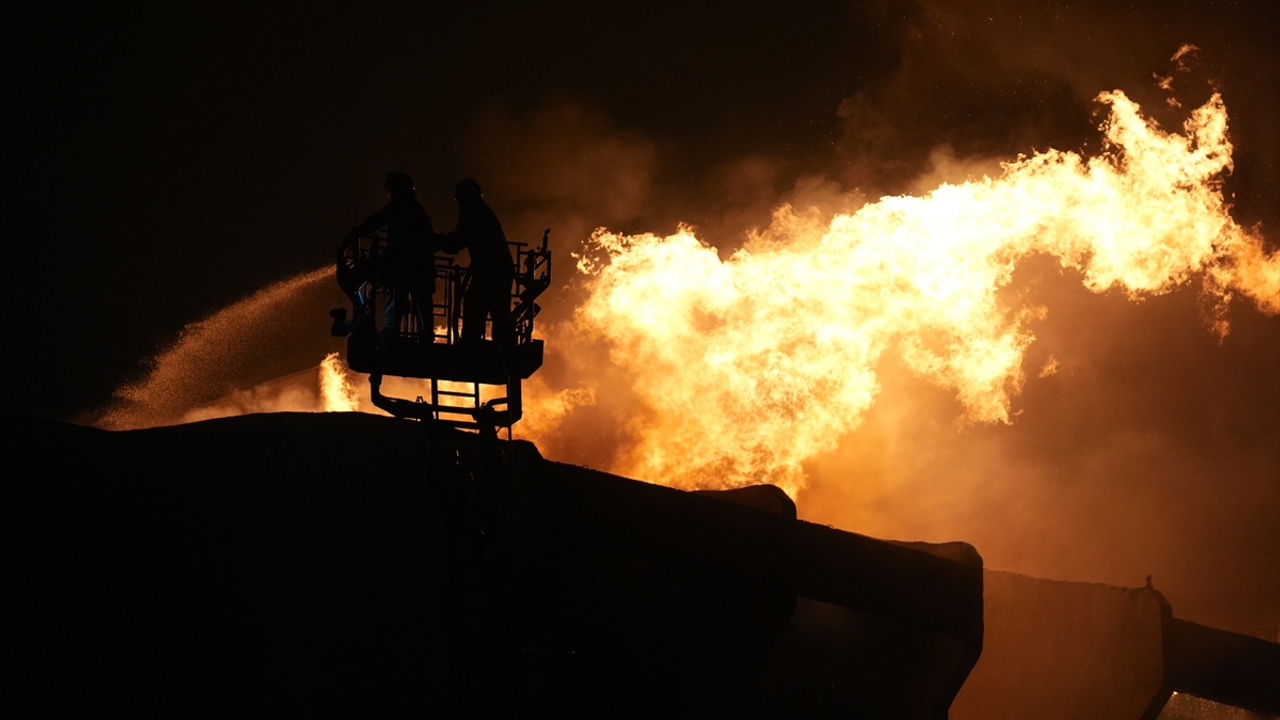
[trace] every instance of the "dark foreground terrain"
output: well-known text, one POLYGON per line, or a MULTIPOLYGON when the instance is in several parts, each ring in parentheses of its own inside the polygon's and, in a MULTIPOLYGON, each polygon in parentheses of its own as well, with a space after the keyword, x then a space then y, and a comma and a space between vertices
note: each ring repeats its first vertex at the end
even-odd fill
POLYGON ((7 416, 1 429, 9 451, 6 652, 12 662, 6 705, 48 716, 81 713, 140 716, 423 715, 434 717, 942 717, 979 656, 982 634, 982 562, 967 545, 908 548, 799 521, 786 495, 768 486, 715 495, 680 492, 543 460, 532 446, 429 431, 419 424, 356 414, 277 414, 120 433, 7 416))

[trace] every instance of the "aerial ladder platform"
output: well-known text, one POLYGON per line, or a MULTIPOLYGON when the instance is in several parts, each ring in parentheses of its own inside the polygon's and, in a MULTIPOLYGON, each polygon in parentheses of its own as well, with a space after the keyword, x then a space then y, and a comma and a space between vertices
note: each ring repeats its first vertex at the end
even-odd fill
POLYGON ((348 338, 347 361, 352 370, 369 374, 373 404, 395 416, 429 421, 464 430, 508 429, 523 416, 521 386, 543 363, 543 340, 533 338, 534 321, 541 308, 535 301, 551 283, 551 253, 548 247, 549 228, 537 246, 515 242, 508 243, 516 267, 510 290, 511 335, 496 338, 492 321, 486 321, 485 340, 464 342, 459 332, 464 296, 472 278, 468 268, 454 263, 452 256, 436 254, 427 284, 417 283, 418 294, 400 273, 384 266, 385 235, 375 233, 339 247, 337 260, 338 281, 353 303, 350 318, 344 308, 332 310, 332 335, 348 338), (428 380, 429 392, 414 399, 392 397, 381 392, 385 375, 428 380), (393 300, 407 304, 397 311, 395 327, 377 327, 387 304, 393 300), (397 276, 404 287, 397 288, 397 276))

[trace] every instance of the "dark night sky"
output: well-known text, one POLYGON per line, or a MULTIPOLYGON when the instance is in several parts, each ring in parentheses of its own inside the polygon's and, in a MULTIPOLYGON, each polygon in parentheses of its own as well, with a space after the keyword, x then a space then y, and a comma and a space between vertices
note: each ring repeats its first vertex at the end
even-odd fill
MULTIPOLYGON (((451 187, 462 175, 476 176, 512 236, 533 241, 549 223, 562 258, 594 227, 669 233, 678 221, 693 222, 712 243, 728 247, 808 177, 872 196, 907 191, 942 144, 962 160, 980 162, 1046 149, 1097 151, 1095 94, 1121 87, 1169 128, 1181 120, 1161 105, 1152 77, 1183 42, 1202 48, 1181 90, 1189 107, 1205 101, 1210 83, 1222 90, 1230 115, 1236 167, 1226 186, 1241 223, 1261 223, 1272 250, 1280 241, 1280 5, 1274 2, 915 0, 774 3, 738 2, 499 3, 280 3, 30 4, 4 10, 8 121, 3 165, 9 256, 2 273, 8 300, 2 411, 81 420, 189 324, 272 282, 326 264, 342 234, 382 202, 381 175, 392 168, 410 171, 438 229, 452 227, 451 187)), ((1211 448, 1193 454, 1208 467, 1235 446, 1252 448, 1252 484, 1267 511, 1280 510, 1280 411, 1280 321, 1240 305, 1241 329, 1220 356, 1195 317, 1194 303, 1175 299, 1151 316, 1046 329, 1043 339, 1077 329, 1100 348, 1096 382, 1151 391, 1106 404, 1106 417, 1211 448), (1188 394, 1178 391, 1200 372, 1220 380, 1188 394), (1182 327, 1161 345, 1160 327, 1182 327)), ((1015 432, 991 443, 1014 443, 1028 462, 1073 469, 1088 441, 1054 441, 1099 425, 1091 404, 1037 426, 1034 386, 1015 432)), ((1066 318, 1092 316, 1092 300, 1072 296, 1066 318)), ((1280 584, 1264 583, 1265 607, 1280 601, 1280 584)), ((294 370, 323 357, 309 350, 294 370)), ((1277 576, 1275 549, 1262 562, 1277 576)), ((327 320, 320 306, 316 329, 322 337, 327 320)), ((1262 618, 1257 602, 1241 617, 1262 618)), ((549 317, 568 313, 548 300, 549 317)), ((1274 528, 1261 541, 1280 544, 1274 528)))

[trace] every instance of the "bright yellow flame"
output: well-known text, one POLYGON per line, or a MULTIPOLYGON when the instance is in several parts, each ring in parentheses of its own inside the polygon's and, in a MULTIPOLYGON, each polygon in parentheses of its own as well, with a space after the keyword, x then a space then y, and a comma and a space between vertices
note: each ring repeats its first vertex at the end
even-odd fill
POLYGON ((770 481, 794 494, 804 483, 803 461, 835 447, 841 435, 855 428, 879 392, 876 364, 892 350, 919 376, 955 392, 969 421, 1009 422, 1011 397, 1023 384, 1022 359, 1033 337, 1027 326, 1044 308, 1003 306, 998 296, 1021 260, 1045 254, 1080 274, 1093 293, 1119 287, 1132 298, 1167 292, 1201 273, 1219 332, 1226 333, 1225 305, 1234 292, 1250 297, 1266 313, 1280 312, 1280 256, 1266 254, 1260 234, 1235 223, 1221 194, 1222 175, 1232 168, 1225 107, 1217 94, 1188 117, 1182 134, 1162 132, 1119 90, 1098 96, 1111 110, 1102 127, 1107 151, 1094 159, 1053 150, 1005 164, 1002 175, 958 185, 944 184, 924 197, 890 197, 829 219, 785 205, 776 211, 770 227, 749 237, 746 246, 724 259, 686 228, 668 237, 596 231, 579 263, 591 293, 576 315, 576 331, 609 343, 613 365, 608 383, 627 383, 644 407, 629 416, 634 445, 612 469, 623 474, 678 486, 718 487, 770 481))
POLYGON ((346 373, 346 364, 340 359, 339 353, 335 352, 327 355, 319 366, 319 380, 322 410, 326 412, 356 412, 360 410, 361 404, 359 395, 346 373))

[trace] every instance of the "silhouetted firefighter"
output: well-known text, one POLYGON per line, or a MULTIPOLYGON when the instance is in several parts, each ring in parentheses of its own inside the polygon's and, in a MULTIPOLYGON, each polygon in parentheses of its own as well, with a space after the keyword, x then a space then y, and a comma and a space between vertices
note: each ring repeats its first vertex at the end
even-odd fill
POLYGON ((511 287, 515 272, 504 232, 494 212, 484 200, 480 186, 475 180, 468 178, 457 183, 455 193, 459 214, 456 228, 442 238, 441 247, 446 252, 455 253, 466 247, 471 259, 469 270, 470 280, 462 296, 463 311, 461 340, 465 342, 484 340, 486 319, 493 318, 493 340, 508 343, 512 338, 511 307, 511 287))
MULTIPOLYGON (((389 289, 384 306, 382 336, 385 344, 389 344, 398 334, 400 321, 412 297, 421 315, 424 307, 430 308, 435 282, 433 242, 436 236, 428 213, 417 200, 412 179, 403 172, 391 171, 386 174, 385 187, 389 196, 389 202, 348 233, 339 252, 338 281, 358 309, 352 323, 371 323, 372 304, 362 303, 357 290, 371 276, 379 278, 389 289), (358 244, 362 238, 376 238, 370 256, 363 262, 343 263, 344 248, 358 244), (385 229, 385 237, 377 238, 374 234, 385 229)), ((418 321, 425 323, 425 314, 418 321)))

